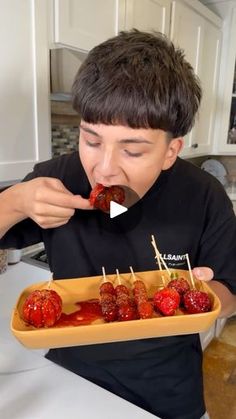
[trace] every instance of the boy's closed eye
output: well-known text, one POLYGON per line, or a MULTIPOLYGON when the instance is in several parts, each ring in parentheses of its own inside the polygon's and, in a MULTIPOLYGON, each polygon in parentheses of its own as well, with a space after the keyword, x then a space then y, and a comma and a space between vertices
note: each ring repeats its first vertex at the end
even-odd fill
POLYGON ((101 143, 97 141, 95 141, 85 140, 86 145, 90 146, 91 147, 98 147, 101 143))
POLYGON ((131 157, 140 157, 144 154, 141 152, 132 152, 128 150, 124 150, 127 155, 131 157))

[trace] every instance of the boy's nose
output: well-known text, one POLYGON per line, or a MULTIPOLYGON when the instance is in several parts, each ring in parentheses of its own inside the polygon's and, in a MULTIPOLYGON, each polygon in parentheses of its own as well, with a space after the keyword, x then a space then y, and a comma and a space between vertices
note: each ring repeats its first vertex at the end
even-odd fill
POLYGON ((97 173, 101 179, 99 180, 102 181, 109 181, 109 179, 113 179, 115 177, 119 174, 119 169, 118 165, 117 158, 113 152, 112 151, 108 151, 103 155, 97 166, 97 173))

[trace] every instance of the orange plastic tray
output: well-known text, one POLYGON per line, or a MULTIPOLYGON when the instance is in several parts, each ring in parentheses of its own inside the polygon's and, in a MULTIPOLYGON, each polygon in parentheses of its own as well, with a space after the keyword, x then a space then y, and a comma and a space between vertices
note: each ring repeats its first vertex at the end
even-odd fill
MULTIPOLYGON (((57 327, 45 328, 37 329, 26 324, 21 318, 22 306, 26 298, 33 290, 47 288, 48 282, 42 282, 34 284, 24 290, 20 295, 12 314, 11 325, 12 332, 19 341, 25 346, 29 348, 49 348, 62 347, 130 340, 176 335, 191 334, 206 331, 215 321, 220 311, 220 301, 205 282, 196 281, 196 288, 208 293, 212 301, 212 309, 210 312, 197 314, 184 314, 179 311, 175 316, 161 317, 154 317, 150 319, 145 319, 129 321, 106 323, 102 320, 98 320, 93 323, 88 325, 57 327)), ((68 314, 78 309, 75 302, 87 300, 99 297, 99 287, 103 276, 100 276, 83 278, 59 280, 52 281, 51 288, 55 290, 61 297, 63 301, 63 312, 68 314)), ((150 297, 153 296, 154 292, 162 287, 162 282, 161 278, 162 272, 156 270, 136 273, 136 278, 141 279, 145 282, 150 297)), ((130 273, 120 275, 123 283, 132 287, 132 279, 130 273)), ((188 271, 176 270, 172 270, 175 272, 189 281, 189 275, 188 271)), ((107 279, 116 284, 116 275, 107 275, 107 279)), ((168 276, 166 271, 164 271, 164 276, 168 282, 168 276)))

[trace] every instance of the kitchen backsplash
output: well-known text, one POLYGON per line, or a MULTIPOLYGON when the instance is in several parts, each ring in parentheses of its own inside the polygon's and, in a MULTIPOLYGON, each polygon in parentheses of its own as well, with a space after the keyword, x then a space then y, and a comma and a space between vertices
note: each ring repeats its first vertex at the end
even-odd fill
POLYGON ((63 101, 51 100, 51 110, 52 132, 52 156, 56 157, 63 154, 69 153, 77 149, 79 130, 79 125, 80 119, 77 113, 72 109, 72 105, 70 101, 63 101))
POLYGON ((79 134, 78 126, 79 125, 75 126, 68 124, 52 124, 52 156, 55 157, 59 156, 63 154, 69 153, 77 149, 78 139, 78 132, 79 134))

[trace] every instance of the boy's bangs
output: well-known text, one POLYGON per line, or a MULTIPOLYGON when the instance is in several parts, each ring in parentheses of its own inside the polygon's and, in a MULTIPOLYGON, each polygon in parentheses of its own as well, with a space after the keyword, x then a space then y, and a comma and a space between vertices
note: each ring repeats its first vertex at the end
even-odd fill
POLYGON ((126 89, 119 88, 108 94, 107 96, 105 92, 97 93, 99 92, 91 92, 86 94, 86 99, 77 100, 76 105, 74 104, 82 119, 89 123, 111 125, 119 125, 128 126, 135 129, 142 128, 146 128, 161 129, 165 131, 169 131, 169 127, 166 121, 164 121, 164 116, 160 106, 152 104, 144 96, 141 92, 130 92, 126 89))

